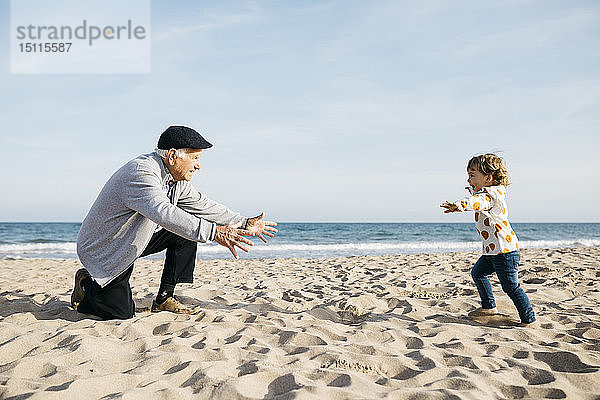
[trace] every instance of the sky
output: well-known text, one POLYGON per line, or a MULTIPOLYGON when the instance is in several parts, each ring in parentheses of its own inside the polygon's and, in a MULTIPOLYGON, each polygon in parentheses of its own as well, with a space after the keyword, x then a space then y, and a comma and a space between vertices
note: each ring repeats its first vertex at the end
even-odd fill
POLYGON ((600 170, 600 3, 596 1, 196 1, 151 1, 151 72, 138 74, 16 74, 10 72, 10 1, 0 0, 0 14, 0 141, 5 167, 1 169, 0 221, 81 221, 108 177, 128 160, 153 150, 160 134, 170 123, 193 126, 215 146, 203 153, 201 169, 191 181, 199 191, 249 217, 264 211, 268 219, 284 222, 469 222, 472 214, 443 214, 438 204, 465 196, 466 162, 474 155, 493 151, 504 157, 512 178, 508 201, 512 222, 600 222, 598 174, 600 170))

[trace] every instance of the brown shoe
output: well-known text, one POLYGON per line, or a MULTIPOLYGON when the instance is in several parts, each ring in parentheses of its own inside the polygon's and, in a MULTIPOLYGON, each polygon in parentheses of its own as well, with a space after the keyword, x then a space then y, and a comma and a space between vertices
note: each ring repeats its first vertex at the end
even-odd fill
POLYGON ((193 307, 185 305, 173 297, 168 297, 165 301, 159 304, 154 300, 151 308, 151 312, 169 311, 178 314, 188 314, 192 315, 205 313, 198 307, 193 307))
POLYGON ((521 322, 517 325, 520 327, 533 328, 537 328, 538 324, 538 321, 536 320, 533 321, 528 323, 521 322))
POLYGON ((74 288, 71 297, 71 305, 76 311, 79 304, 83 299, 84 297, 84 291, 81 282, 85 279, 91 276, 85 268, 80 268, 76 273, 74 279, 74 288))
POLYGON ((498 313, 497 308, 486 309, 484 308, 479 308, 469 313, 469 317, 478 317, 494 315, 498 313))

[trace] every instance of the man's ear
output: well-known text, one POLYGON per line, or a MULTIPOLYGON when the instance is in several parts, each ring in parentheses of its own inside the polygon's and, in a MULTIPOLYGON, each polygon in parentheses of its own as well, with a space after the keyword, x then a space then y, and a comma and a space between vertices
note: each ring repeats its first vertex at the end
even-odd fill
POLYGON ((168 160, 170 165, 174 165, 175 159, 177 157, 176 150, 174 149, 170 149, 168 155, 168 160))

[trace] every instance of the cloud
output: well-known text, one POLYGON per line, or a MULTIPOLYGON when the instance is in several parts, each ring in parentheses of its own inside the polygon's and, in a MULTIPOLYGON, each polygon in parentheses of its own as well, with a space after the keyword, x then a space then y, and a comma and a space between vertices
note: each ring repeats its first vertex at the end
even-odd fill
MULTIPOLYGON (((553 47, 558 43, 565 41, 574 31, 580 31, 583 27, 598 23, 598 12, 586 9, 575 9, 564 16, 532 21, 530 19, 522 21, 523 26, 479 36, 474 36, 465 44, 454 49, 453 55, 456 60, 464 60, 491 54, 496 57, 501 54, 507 54, 514 58, 516 52, 536 51, 544 47, 553 47)), ((518 19, 512 24, 519 24, 518 19)))
MULTIPOLYGON (((596 105, 595 109, 597 110, 600 105, 597 98, 600 93, 600 81, 586 82, 578 89, 580 89, 576 96, 572 101, 573 104, 559 117, 558 121, 562 122, 570 118, 580 110, 591 103, 596 105)), ((574 98, 571 95, 570 98, 574 98)))
POLYGON ((157 25, 157 33, 153 35, 153 41, 157 42, 181 39, 201 31, 206 32, 227 29, 233 29, 237 27, 257 20, 260 16, 256 9, 247 12, 243 13, 231 13, 224 11, 220 12, 212 11, 206 11, 198 13, 191 13, 194 19, 201 19, 201 23, 194 22, 190 23, 189 16, 181 17, 168 21, 168 25, 176 25, 163 30, 164 22, 157 25))

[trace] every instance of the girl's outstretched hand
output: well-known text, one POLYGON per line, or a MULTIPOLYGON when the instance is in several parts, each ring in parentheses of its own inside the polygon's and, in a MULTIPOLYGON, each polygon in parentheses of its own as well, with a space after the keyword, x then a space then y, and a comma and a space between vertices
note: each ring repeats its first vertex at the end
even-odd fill
POLYGON ((457 208, 456 204, 446 201, 439 206, 446 209, 445 210, 444 213, 448 213, 457 212, 458 210, 458 206, 457 208))

